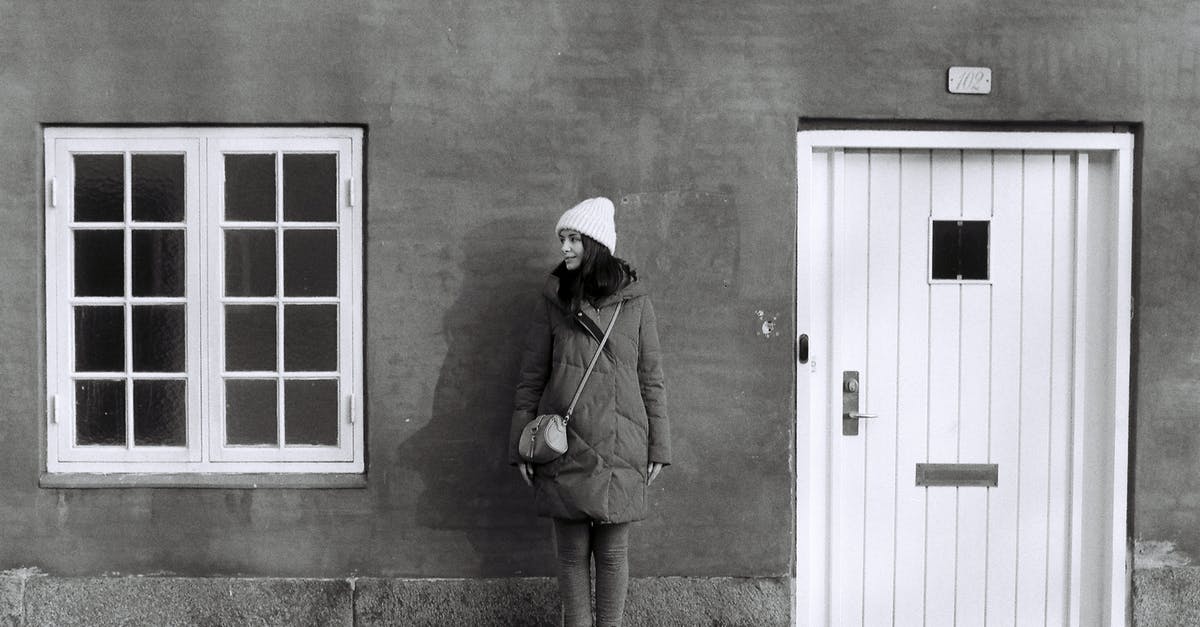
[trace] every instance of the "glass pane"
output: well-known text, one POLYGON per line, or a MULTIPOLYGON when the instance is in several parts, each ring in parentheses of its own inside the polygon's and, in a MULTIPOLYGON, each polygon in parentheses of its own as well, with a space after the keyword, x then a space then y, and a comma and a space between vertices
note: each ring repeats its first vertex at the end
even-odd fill
POLYGON ((277 382, 273 380, 226 380, 226 442, 230 445, 277 445, 277 382))
POLYGON ((74 268, 75 272, 75 295, 80 296, 124 296, 124 232, 120 230, 85 230, 75 232, 74 268))
POLYGON ((285 310, 284 325, 284 348, 285 370, 290 372, 305 371, 337 371, 337 305, 286 305, 285 310))
POLYGON ((931 275, 934 280, 988 280, 988 271, 989 221, 934 220, 932 226, 931 275))
POLYGON ((76 442, 80 445, 124 445, 126 441, 125 426, 125 381, 82 380, 76 382, 75 414, 76 418, 76 442))
POLYGON ((337 216, 337 163, 335 154, 284 154, 283 159, 283 168, 284 220, 289 221, 335 221, 337 216))
POLYGON ((119 155, 78 155, 74 156, 75 176, 74 187, 75 221, 102 222, 124 222, 123 202, 124 184, 124 156, 119 155))
POLYGON ((334 380, 290 380, 285 382, 284 396, 285 436, 285 443, 289 445, 325 445, 336 446, 338 441, 338 382, 334 380))
POLYGON ((225 244, 225 292, 227 296, 274 296, 276 292, 276 257, 275 230, 227 230, 225 244))
POLYGON ((134 372, 185 372, 186 348, 185 340, 186 326, 185 306, 181 305, 155 305, 153 306, 134 306, 132 314, 132 346, 133 368, 134 372))
POLYGON ((284 235, 284 296, 337 296, 337 230, 285 230, 284 235))
POLYGON ((133 397, 134 445, 155 446, 186 446, 186 382, 181 380, 143 380, 133 382, 133 397))
POLYGON ((989 229, 990 223, 986 221, 963 221, 960 230, 960 272, 963 279, 980 280, 985 280, 989 278, 988 266, 989 248, 989 229))
POLYGON ((123 372, 125 368, 124 363, 124 325, 123 306, 83 306, 75 308, 75 369, 79 372, 123 372))
POLYGON ((226 305, 225 310, 225 371, 276 371, 277 358, 276 307, 271 305, 226 305))
POLYGON ((231 221, 276 221, 276 193, 275 154, 226 154, 225 159, 225 219, 231 221))
POLYGON ((186 277, 185 262, 185 234, 183 230, 134 230, 132 234, 132 296, 162 296, 166 297, 183 296, 186 277))
POLYGON ((154 222, 181 222, 184 218, 184 155, 173 155, 134 154, 131 158, 132 213, 133 221, 154 222))

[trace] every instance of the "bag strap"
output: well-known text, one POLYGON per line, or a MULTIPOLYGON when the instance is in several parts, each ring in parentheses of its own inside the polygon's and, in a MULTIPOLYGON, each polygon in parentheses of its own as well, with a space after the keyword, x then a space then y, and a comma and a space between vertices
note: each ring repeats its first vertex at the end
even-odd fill
POLYGON ((575 407, 581 395, 583 389, 594 368, 613 329, 618 316, 620 312, 623 301, 618 301, 616 308, 607 328, 586 371, 564 416, 564 424, 570 421, 575 407))

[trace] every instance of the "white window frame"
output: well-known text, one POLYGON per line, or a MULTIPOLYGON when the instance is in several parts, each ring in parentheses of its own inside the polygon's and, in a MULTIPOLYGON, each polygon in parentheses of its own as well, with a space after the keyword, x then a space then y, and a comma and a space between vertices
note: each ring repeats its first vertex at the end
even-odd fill
MULTIPOLYGON (((363 246, 361 198, 363 130, 351 127, 206 127, 138 128, 48 127, 44 130, 46 255, 47 473, 141 473, 181 475, 200 473, 363 473, 364 467, 363 382, 363 246), (187 417, 185 446, 133 446, 131 402, 126 407, 126 444, 117 446, 76 445, 74 412, 74 379, 104 379, 104 375, 74 374, 74 301, 126 306, 126 353, 130 345, 129 304, 185 304, 187 309, 186 338, 187 417), (226 302, 274 304, 277 308, 277 350, 282 356, 282 320, 284 303, 336 304, 338 308, 338 369, 332 372, 260 374, 279 381, 277 416, 282 417, 283 380, 317 378, 339 380, 337 446, 226 446, 224 430, 224 306, 226 302), (169 298, 121 297, 74 297, 74 229, 131 229, 129 163, 134 153, 183 153, 185 160, 185 218, 183 223, 135 223, 134 228, 185 228, 186 296, 169 298), (274 298, 228 298, 224 296, 224 229, 249 226, 276 229, 276 280, 282 285, 283 228, 338 230, 338 295, 334 297, 289 297, 277 288, 274 298), (336 153, 338 162, 336 222, 283 223, 282 218, 282 153, 336 153), (73 155, 82 153, 123 153, 125 160, 125 223, 73 223, 73 155), (276 222, 224 222, 224 153, 276 153, 276 222)), ((124 373, 114 373, 114 378, 125 377, 128 400, 131 387, 130 356, 126 354, 124 373)), ((125 282, 130 281, 130 236, 125 236, 125 282)), ((137 379, 158 377, 138 372, 137 379)))

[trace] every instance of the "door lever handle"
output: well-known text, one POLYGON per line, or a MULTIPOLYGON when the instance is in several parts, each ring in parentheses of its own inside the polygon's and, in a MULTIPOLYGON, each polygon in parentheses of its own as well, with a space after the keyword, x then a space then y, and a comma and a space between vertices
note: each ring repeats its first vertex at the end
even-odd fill
POLYGON ((842 385, 842 431, 845 436, 857 436, 859 432, 859 419, 870 419, 877 418, 878 414, 859 413, 860 384, 860 373, 856 371, 844 371, 842 385))

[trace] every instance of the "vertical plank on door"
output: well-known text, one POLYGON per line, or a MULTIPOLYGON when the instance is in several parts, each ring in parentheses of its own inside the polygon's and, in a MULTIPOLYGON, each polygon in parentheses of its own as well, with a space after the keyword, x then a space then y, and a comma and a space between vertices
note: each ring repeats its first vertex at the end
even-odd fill
POLYGON ((1021 406, 1019 432, 1018 558, 1016 620, 1019 625, 1044 624, 1046 605, 1045 575, 1047 566, 1047 505, 1049 497, 1047 470, 1050 462, 1051 384, 1050 351, 1051 269, 1054 255, 1052 155, 1040 152, 1025 154, 1023 195, 1024 225, 1022 237, 1023 261, 1021 296, 1023 302, 1020 346, 1021 406))
MULTIPOLYGON (((930 288, 929 389, 928 463, 952 463, 957 460, 958 448, 959 368, 961 287, 957 284, 932 284, 930 288)), ((926 625, 954 625, 956 569, 957 488, 949 487, 927 488, 926 581, 926 625)), ((961 216, 961 152, 940 150, 931 154, 931 213, 935 219, 955 219, 961 216)))
POLYGON ((1047 591, 1046 624, 1066 624, 1068 610, 1069 529, 1070 477, 1072 444, 1071 395, 1073 388, 1072 358, 1073 354, 1074 242, 1074 171, 1073 156, 1069 153, 1058 153, 1053 156, 1053 227, 1052 294, 1051 401, 1048 474, 1047 561, 1046 583, 1047 591))
MULTIPOLYGON (((987 284, 964 284, 962 288, 960 366, 959 436, 957 462, 962 463, 987 463, 988 449, 991 311, 991 286, 987 284)), ((982 625, 985 619, 988 495, 988 488, 970 487, 958 489, 956 623, 960 625, 982 625)), ((962 167, 962 218, 970 220, 990 220, 992 213, 992 160, 990 151, 964 151, 962 167)))
POLYGON ((900 166, 898 151, 872 150, 869 159, 869 244, 868 271, 870 290, 868 353, 863 390, 865 413, 877 414, 877 418, 860 421, 860 437, 863 441, 866 470, 865 518, 864 625, 890 625, 893 611, 893 563, 895 540, 895 494, 897 479, 895 471, 897 423, 895 410, 897 390, 898 284, 900 216, 899 212, 900 166))
POLYGON ((993 217, 991 229, 990 261, 992 278, 991 372, 993 377, 990 397, 989 462, 998 465, 998 485, 988 490, 988 530, 986 584, 987 613, 986 625, 1013 625, 1016 588, 1018 477, 1017 471, 1019 455, 1018 429, 1020 406, 1019 366, 1021 328, 1020 324, 1022 265, 1022 153, 1012 151, 997 151, 993 157, 993 217))
MULTIPOLYGON (((1072 368, 1073 389, 1071 402, 1072 420, 1072 458, 1070 492, 1070 564, 1068 572, 1072 573, 1069 583, 1069 621, 1065 624, 1076 625, 1097 623, 1102 612, 1092 604, 1082 604, 1084 550, 1083 546, 1084 512, 1083 505, 1084 489, 1084 455, 1078 452, 1084 441, 1085 416, 1090 408, 1086 399, 1086 371, 1077 371, 1072 368)), ((1084 364, 1087 353, 1087 318, 1088 266, 1086 256, 1077 253, 1072 283, 1075 287, 1072 344, 1073 349, 1072 364, 1084 364)), ((1074 246, 1076 251, 1089 251, 1087 231, 1087 207, 1091 206, 1089 190, 1090 153, 1080 152, 1075 154, 1074 189, 1074 246)))
POLYGON ((897 427, 895 550, 894 570, 895 592, 895 625, 921 625, 924 619, 926 489, 914 486, 915 464, 927 461, 929 290, 927 278, 929 238, 928 225, 930 206, 930 151, 903 151, 901 156, 899 294, 899 315, 897 397, 895 416, 897 427))
POLYGON ((834 205, 835 239, 834 259, 841 264, 835 271, 834 297, 838 314, 833 321, 833 331, 841 360, 831 375, 831 415, 835 417, 833 432, 835 457, 832 489, 836 523, 832 530, 836 558, 833 562, 833 623, 840 625, 862 625, 864 594, 863 570, 864 556, 864 515, 865 461, 862 437, 843 436, 841 432, 842 371, 851 370, 862 372, 866 369, 867 339, 870 322, 868 314, 868 188, 860 183, 869 176, 867 151, 847 151, 841 156, 835 155, 835 200, 834 205))

